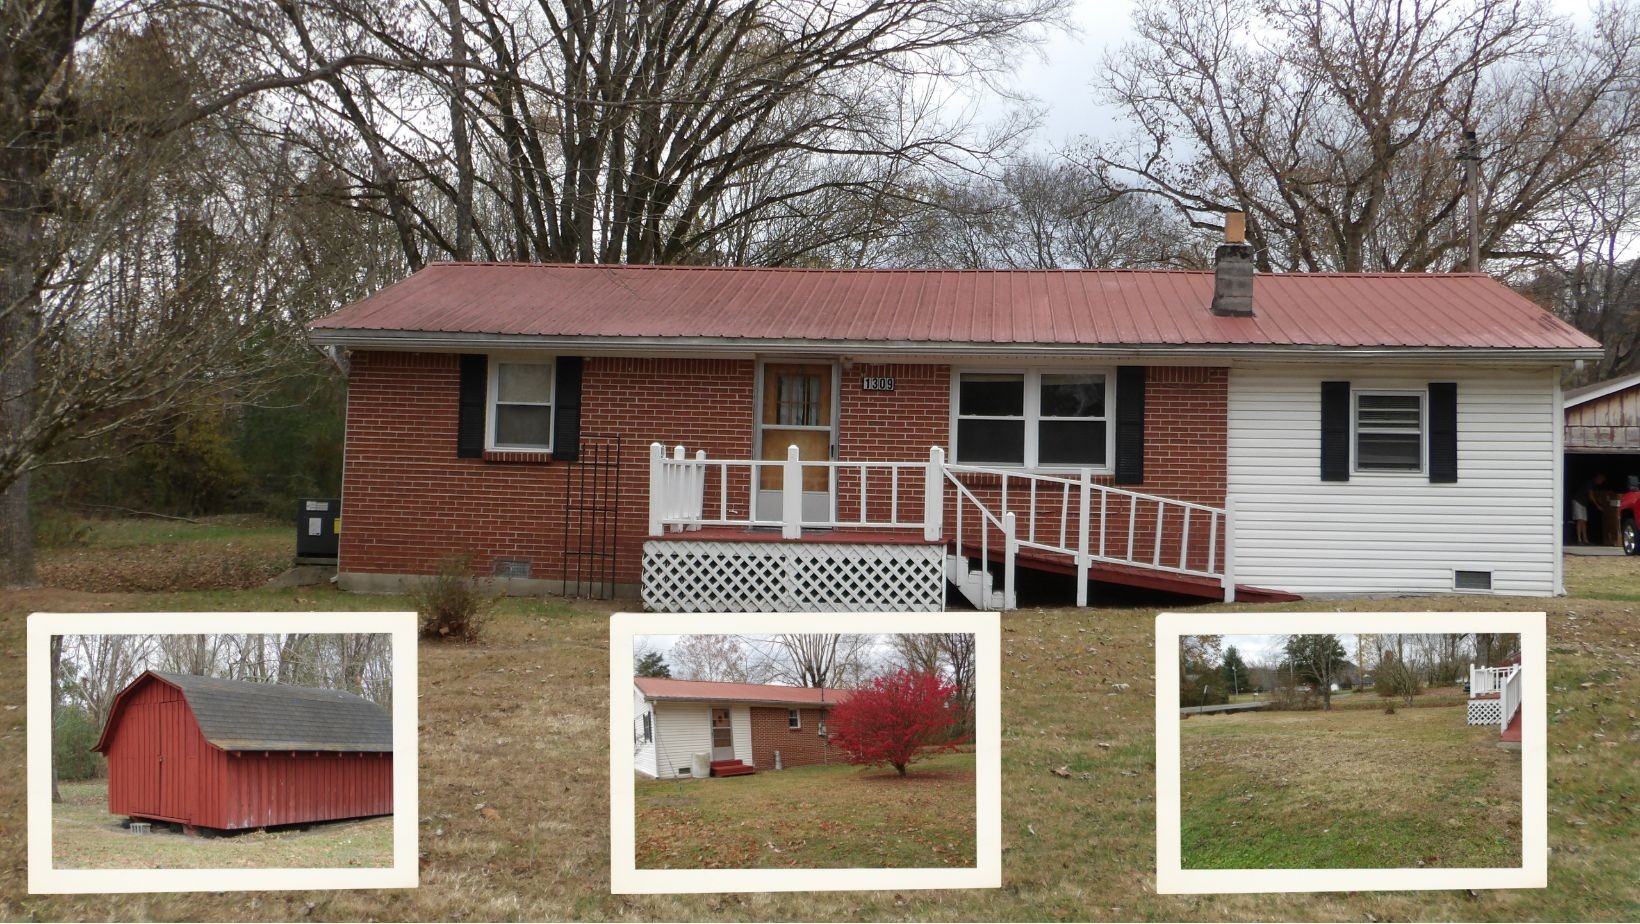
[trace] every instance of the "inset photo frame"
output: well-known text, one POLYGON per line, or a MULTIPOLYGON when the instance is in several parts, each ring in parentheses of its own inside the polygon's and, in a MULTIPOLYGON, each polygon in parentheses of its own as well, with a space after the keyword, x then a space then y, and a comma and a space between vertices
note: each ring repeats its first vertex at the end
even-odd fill
POLYGON ((1000 623, 997 612, 911 613, 613 614, 610 625, 611 890, 614 894, 998 888, 1001 884, 1000 623))
POLYGON ((411 888, 418 886, 417 615, 406 612, 159 612, 155 613, 33 613, 27 623, 27 881, 30 894, 411 888))
POLYGON ((1156 619, 1157 892, 1163 894, 1544 888, 1547 884, 1546 618, 1542 612, 1162 613, 1156 619))

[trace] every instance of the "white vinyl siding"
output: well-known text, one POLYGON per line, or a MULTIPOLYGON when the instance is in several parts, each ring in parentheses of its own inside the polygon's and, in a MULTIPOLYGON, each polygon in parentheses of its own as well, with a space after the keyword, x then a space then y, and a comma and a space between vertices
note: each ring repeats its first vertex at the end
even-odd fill
POLYGON ((650 777, 657 776, 655 735, 651 734, 651 740, 645 741, 643 737, 643 730, 646 717, 650 717, 652 733, 654 731, 652 709, 650 705, 640 692, 634 687, 633 715, 634 719, 634 764, 636 771, 650 777))
POLYGON ((750 707, 746 705, 733 705, 731 709, 731 725, 733 732, 733 746, 735 758, 748 765, 753 765, 750 707))
MULTIPOLYGON (((694 753, 711 751, 711 706, 704 703, 686 703, 663 701, 654 704, 656 777, 664 779, 677 777, 677 769, 691 767, 694 753)), ((751 719, 749 705, 730 705, 730 716, 735 758, 752 765, 751 719)), ((635 714, 642 716, 642 706, 635 702, 635 714)))
POLYGON ((679 703, 662 701, 654 704, 658 776, 663 779, 676 777, 678 768, 691 768, 695 752, 710 752, 710 711, 707 705, 699 703, 679 703))
POLYGON ((1272 365, 1234 366, 1229 378, 1228 493, 1236 502, 1236 578, 1239 583, 1306 594, 1400 592, 1451 593, 1455 570, 1491 571, 1496 594, 1553 595, 1559 531, 1554 373, 1548 369, 1456 369, 1449 367, 1272 365), (1422 391, 1430 381, 1458 383, 1458 482, 1431 484, 1423 473, 1354 471, 1347 482, 1320 481, 1320 385, 1323 380, 1348 380, 1353 390, 1422 391))

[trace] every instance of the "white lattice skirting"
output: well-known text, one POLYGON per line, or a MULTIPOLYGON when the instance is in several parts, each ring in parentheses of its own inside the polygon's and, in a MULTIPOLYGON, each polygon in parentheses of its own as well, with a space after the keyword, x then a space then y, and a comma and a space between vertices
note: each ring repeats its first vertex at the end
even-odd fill
POLYGON ((643 550, 642 597, 647 610, 662 612, 937 612, 944 610, 944 549, 938 545, 902 544, 731 542, 656 539, 645 542, 643 550))
POLYGON ((1501 701, 1497 699, 1473 699, 1468 701, 1468 726, 1481 726, 1485 725, 1496 726, 1501 725, 1501 701))

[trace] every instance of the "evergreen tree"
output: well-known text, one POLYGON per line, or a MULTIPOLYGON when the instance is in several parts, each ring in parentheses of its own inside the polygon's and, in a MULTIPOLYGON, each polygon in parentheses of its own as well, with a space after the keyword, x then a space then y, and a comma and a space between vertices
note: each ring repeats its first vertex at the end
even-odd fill
POLYGON ((658 652, 648 652, 638 659, 635 668, 637 676, 656 678, 671 678, 671 672, 662 655, 658 652))

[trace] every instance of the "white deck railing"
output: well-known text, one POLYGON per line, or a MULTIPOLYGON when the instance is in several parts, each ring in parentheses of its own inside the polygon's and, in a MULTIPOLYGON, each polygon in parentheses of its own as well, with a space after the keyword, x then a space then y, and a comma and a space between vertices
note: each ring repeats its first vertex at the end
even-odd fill
POLYGON ((649 534, 653 536, 705 527, 779 528, 784 538, 800 538, 804 528, 921 530, 928 541, 954 540, 961 555, 975 549, 988 562, 993 546, 1002 549, 1005 594, 1012 601, 1015 559, 1022 548, 1069 557, 1079 575, 1077 605, 1086 606, 1091 564, 1102 562, 1221 581, 1227 601, 1234 601, 1234 511, 1096 483, 1090 468, 1073 477, 947 463, 942 448, 932 447, 927 461, 804 461, 793 445, 783 461, 708 459, 703 449, 690 457, 680 445, 670 454, 656 442, 650 452, 649 534), (823 468, 830 501, 823 517, 804 513, 804 474, 823 468), (778 516, 759 515, 759 494, 779 496, 778 516), (946 487, 954 491, 954 534, 946 536, 946 487), (762 487, 769 470, 779 470, 779 489, 762 487), (964 480, 992 482, 979 491, 964 480))
POLYGON ((1522 689, 1520 664, 1503 667, 1477 667, 1470 665, 1470 697, 1475 697, 1495 695, 1499 696, 1500 714, 1500 732, 1507 728, 1520 708, 1522 689))

